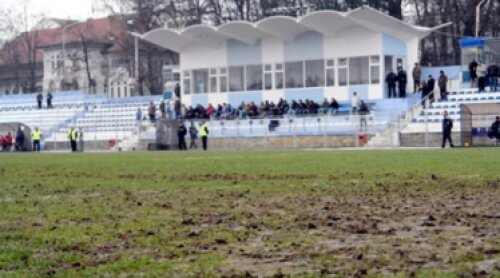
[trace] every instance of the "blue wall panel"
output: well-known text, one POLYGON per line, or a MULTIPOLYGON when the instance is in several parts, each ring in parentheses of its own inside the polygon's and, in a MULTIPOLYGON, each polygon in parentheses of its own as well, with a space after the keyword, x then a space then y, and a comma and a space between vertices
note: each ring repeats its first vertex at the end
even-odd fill
POLYGON ((263 99, 262 92, 244 92, 242 93, 228 93, 229 98, 229 102, 233 107, 237 107, 243 102, 247 103, 253 101, 258 106, 263 99))
POLYGON ((289 102, 293 100, 301 100, 305 101, 307 99, 312 100, 319 103, 323 102, 325 94, 323 88, 307 88, 303 89, 297 89, 285 90, 284 95, 285 95, 285 99, 289 102))
POLYGON ((311 31, 298 35, 293 42, 284 42, 284 61, 310 60, 319 59, 324 59, 324 49, 323 36, 319 33, 311 31))
POLYGON ((406 56, 407 54, 407 48, 406 43, 386 34, 382 34, 382 38, 383 50, 384 55, 391 55, 406 56))
POLYGON ((262 62, 261 41, 254 45, 250 45, 234 40, 228 40, 227 43, 227 52, 228 66, 239 65, 244 65, 261 64, 262 62))
POLYGON ((208 105, 208 95, 206 94, 194 94, 192 95, 191 96, 191 103, 193 107, 194 107, 199 104, 205 107, 209 106, 208 105))

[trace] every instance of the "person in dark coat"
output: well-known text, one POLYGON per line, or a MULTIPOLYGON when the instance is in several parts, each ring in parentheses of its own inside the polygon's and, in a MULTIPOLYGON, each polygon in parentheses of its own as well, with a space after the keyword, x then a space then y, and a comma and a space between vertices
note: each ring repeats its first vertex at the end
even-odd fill
POLYGON ((198 137, 198 130, 195 126, 193 121, 191 121, 191 124, 189 129, 190 139, 191 139, 190 144, 190 149, 194 148, 197 149, 197 146, 196 141, 198 137))
POLYGON ((181 96, 180 92, 181 90, 179 83, 176 83, 174 90, 174 93, 176 98, 180 98, 181 96))
POLYGON ((498 88, 498 79, 500 76, 500 70, 499 66, 495 64, 491 64, 487 69, 487 79, 490 87, 490 91, 493 92, 497 92, 498 88))
POLYGON ((51 92, 48 92, 47 97, 47 108, 50 109, 52 108, 52 102, 53 96, 51 92))
POLYGON ((368 106, 362 99, 360 102, 359 115, 360 113, 360 131, 363 130, 363 126, 364 126, 364 130, 367 131, 367 115, 369 115, 370 111, 368 106))
POLYGON ((21 129, 21 127, 19 127, 16 134, 15 143, 15 147, 16 151, 24 151, 25 149, 24 150, 25 137, 24 133, 21 129))
POLYGON ((451 136, 452 131, 453 127, 453 122, 448 116, 448 112, 446 111, 444 111, 444 116, 442 124, 442 131, 443 135, 442 144, 441 148, 445 148, 446 142, 447 141, 449 141, 449 144, 452 149, 454 147, 451 136))
POLYGON ((39 92, 36 97, 38 106, 38 109, 42 109, 43 96, 41 92, 39 92))
POLYGON ((399 97, 404 98, 406 97, 407 76, 407 73, 400 67, 399 66, 397 78, 399 87, 399 97))
POLYGON ((178 120, 180 119, 182 115, 181 114, 181 102, 178 98, 174 103, 174 107, 175 119, 178 120))
POLYGON ((447 100, 447 96, 448 94, 447 90, 448 78, 446 74, 441 69, 440 74, 438 81, 438 85, 440 90, 442 100, 447 100))
POLYGON ((386 82, 388 86, 388 98, 396 98, 397 96, 396 91, 396 87, 397 77, 393 71, 391 71, 386 77, 386 82))
POLYGON ((162 100, 159 106, 159 109, 161 113, 161 116, 164 120, 166 117, 166 108, 164 100, 163 102, 162 100))
POLYGON ((477 86, 477 79, 478 79, 476 71, 478 64, 474 59, 469 65, 469 70, 471 81, 471 87, 473 88, 477 86))
POLYGON ((488 136, 489 138, 493 140, 493 139, 500 140, 500 116, 497 116, 495 122, 491 125, 490 130, 488 136))
POLYGON ((187 146, 186 144, 185 137, 187 133, 187 129, 183 122, 181 121, 179 125, 177 133, 179 142, 179 150, 187 150, 187 146))
POLYGON ((429 75, 429 78, 427 82, 427 88, 428 92, 427 95, 430 95, 429 100, 429 101, 431 104, 434 100, 434 96, 435 80, 432 75, 429 75))

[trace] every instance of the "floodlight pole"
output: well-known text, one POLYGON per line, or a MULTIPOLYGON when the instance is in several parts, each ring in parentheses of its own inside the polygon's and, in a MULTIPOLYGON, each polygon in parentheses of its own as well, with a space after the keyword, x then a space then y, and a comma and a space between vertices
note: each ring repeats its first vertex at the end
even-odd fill
POLYGON ((489 0, 482 0, 476 7, 476 31, 475 33, 476 37, 479 37, 480 29, 480 22, 481 10, 481 6, 486 3, 489 3, 489 0))

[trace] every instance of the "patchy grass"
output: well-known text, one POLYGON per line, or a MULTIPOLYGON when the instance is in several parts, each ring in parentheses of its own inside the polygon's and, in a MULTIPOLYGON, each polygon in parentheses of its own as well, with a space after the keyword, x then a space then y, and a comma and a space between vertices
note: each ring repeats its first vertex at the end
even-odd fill
POLYGON ((0 155, 0 276, 54 276, 58 277, 132 274, 150 276, 252 276, 295 275, 307 277, 326 275, 345 276, 406 277, 499 275, 500 269, 500 176, 499 171, 500 149, 458 149, 450 150, 406 151, 207 153, 152 153, 0 155))

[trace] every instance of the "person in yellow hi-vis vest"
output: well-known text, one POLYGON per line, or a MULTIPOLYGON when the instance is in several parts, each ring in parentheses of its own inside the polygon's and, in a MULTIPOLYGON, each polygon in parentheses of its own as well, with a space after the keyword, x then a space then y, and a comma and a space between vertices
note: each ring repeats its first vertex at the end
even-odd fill
POLYGON ((40 152, 40 143, 42 136, 41 130, 40 132, 38 128, 39 127, 35 127, 35 129, 36 130, 32 131, 33 151, 34 152, 40 152))
POLYGON ((71 127, 71 128, 68 132, 68 139, 70 140, 71 148, 72 152, 76 152, 77 150, 77 143, 78 133, 75 127, 71 127))
POLYGON ((202 140, 202 142, 203 150, 206 151, 208 146, 208 137, 209 131, 207 125, 205 121, 202 121, 200 124, 201 128, 200 129, 200 136, 202 140))

